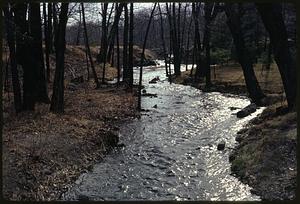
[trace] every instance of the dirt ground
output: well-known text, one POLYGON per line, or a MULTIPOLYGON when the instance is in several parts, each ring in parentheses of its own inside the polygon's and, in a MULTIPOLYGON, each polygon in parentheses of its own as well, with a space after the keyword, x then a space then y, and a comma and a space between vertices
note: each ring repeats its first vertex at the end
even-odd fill
POLYGON ((257 194, 264 200, 291 200, 295 199, 296 193, 297 164, 296 160, 297 136, 297 112, 281 113, 275 109, 282 106, 279 104, 274 104, 263 111, 261 115, 250 122, 244 130, 240 131, 237 137, 239 142, 237 149, 235 149, 230 157, 232 161, 232 172, 244 182, 249 184, 253 189, 253 193, 257 194))
MULTIPOLYGON (((231 63, 233 64, 224 65, 211 70, 211 76, 212 86, 209 91, 216 91, 224 93, 229 93, 241 95, 247 95, 247 91, 243 74, 242 69, 239 64, 231 63)), ((255 64, 254 69, 257 79, 264 94, 267 95, 267 99, 266 103, 271 104, 275 103, 279 101, 283 102, 285 99, 284 91, 280 75, 276 64, 272 63, 270 70, 262 69, 262 64, 255 64)), ((208 92, 205 87, 205 81, 200 81, 200 83, 194 84, 193 80, 190 76, 190 71, 181 72, 181 76, 174 78, 174 82, 182 84, 191 85, 208 92)))
MULTIPOLYGON (((257 78, 263 91, 267 96, 267 108, 257 117, 253 120, 241 131, 237 135, 236 140, 240 142, 236 149, 232 153, 229 159, 232 163, 232 173, 253 188, 253 193, 257 194, 264 200, 288 200, 295 199, 296 189, 296 179, 297 171, 296 156, 297 124, 297 113, 293 111, 288 112, 283 110, 287 105, 285 98, 283 87, 278 69, 276 65, 272 64, 270 71, 262 70, 262 65, 259 64, 254 67, 257 78)), ((247 95, 247 92, 241 67, 238 65, 231 65, 217 68, 214 75, 214 70, 212 70, 212 79, 213 87, 208 91, 215 91, 243 95, 247 95)), ((175 79, 176 83, 191 85, 206 91, 204 82, 193 84, 190 76, 190 70, 175 79)))
MULTIPOLYGON (((95 162, 100 160, 110 148, 116 145, 118 141, 118 124, 125 120, 139 116, 136 110, 137 101, 133 91, 128 91, 125 86, 108 85, 104 85, 99 89, 95 90, 95 85, 92 79, 87 82, 87 76, 85 60, 85 55, 80 47, 68 46, 66 53, 65 105, 65 114, 55 114, 49 113, 49 104, 37 104, 35 112, 26 112, 16 115, 13 110, 13 97, 12 93, 4 92, 3 101, 4 105, 3 148, 2 162, 3 166, 3 194, 5 199, 14 200, 57 200, 60 196, 76 179, 83 171, 88 171, 95 162), (79 76, 83 76, 85 80, 83 83, 71 83, 70 79, 79 76)), ((109 67, 106 73, 106 81, 116 77, 116 68, 109 67)), ((52 77, 54 73, 54 56, 51 55, 52 77)), ((101 76, 101 70, 99 65, 96 65, 98 76, 101 76)), ((51 96, 52 83, 49 83, 49 96, 51 96)))

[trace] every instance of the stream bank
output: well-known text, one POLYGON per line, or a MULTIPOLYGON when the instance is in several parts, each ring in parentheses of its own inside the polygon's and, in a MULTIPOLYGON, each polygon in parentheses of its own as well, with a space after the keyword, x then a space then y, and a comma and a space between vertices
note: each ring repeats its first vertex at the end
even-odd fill
POLYGON ((297 135, 297 113, 295 112, 282 113, 276 108, 280 107, 280 104, 274 104, 263 111, 261 115, 249 122, 246 128, 238 132, 237 140, 239 144, 229 157, 232 163, 231 169, 234 175, 241 179, 241 181, 248 184, 253 187, 252 192, 260 196, 262 200, 291 200, 295 199, 296 193, 297 159, 296 161, 297 135))
POLYGON ((27 112, 16 115, 11 115, 4 120, 3 137, 3 197, 8 200, 35 200, 39 201, 58 200, 63 192, 77 179, 79 175, 91 169, 95 163, 100 161, 118 142, 118 124, 129 118, 134 118, 139 115, 136 111, 137 98, 131 93, 121 87, 115 88, 104 88, 97 90, 91 88, 85 89, 86 84, 84 83, 73 88, 65 90, 65 99, 66 105, 64 114, 58 115, 49 112, 49 105, 38 104, 34 113, 27 112))
MULTIPOLYGON (((296 156, 297 124, 297 115, 295 111, 287 112, 283 111, 287 105, 283 95, 283 89, 279 73, 275 64, 273 64, 270 71, 266 73, 261 72, 259 64, 255 66, 255 71, 262 89, 266 96, 265 104, 267 107, 258 117, 250 121, 244 129, 238 132, 236 139, 239 144, 230 155, 229 159, 232 164, 231 167, 232 173, 244 183, 249 184, 253 189, 250 191, 260 196, 262 200, 290 200, 295 199, 296 191, 296 179, 297 171, 296 156)), ((179 83, 196 87, 205 91, 215 91, 226 93, 230 93, 245 96, 247 92, 242 74, 241 67, 220 67, 216 72, 212 87, 209 90, 205 89, 205 83, 194 84, 189 71, 185 72, 179 77, 175 78, 175 83, 179 83)))
MULTIPOLYGON (((89 171, 81 175, 67 192, 63 194, 62 199, 70 201, 75 200, 105 201, 128 200, 153 200, 157 201, 172 200, 242 200, 246 201, 261 200, 258 196, 251 194, 249 186, 242 183, 235 177, 231 175, 230 166, 228 159, 230 153, 235 146, 235 134, 251 119, 261 112, 263 108, 259 108, 256 113, 241 119, 237 118, 235 114, 241 108, 251 103, 246 97, 235 96, 230 94, 212 93, 206 93, 192 87, 173 83, 169 84, 166 78, 164 67, 145 67, 143 76, 144 94, 148 93, 150 97, 142 97, 142 108, 141 117, 127 122, 120 127, 119 136, 122 147, 115 149, 89 171), (218 146, 221 141, 226 144, 223 151, 218 151, 218 146), (156 83, 148 83, 155 78, 156 83)), ((139 69, 135 69, 135 79, 138 79, 139 69)))
MULTIPOLYGON (((49 104, 36 104, 35 112, 23 112, 16 115, 14 111, 12 88, 3 94, 3 129, 2 146, 3 150, 2 159, 3 199, 17 201, 24 200, 33 200, 37 201, 58 200, 63 192, 77 179, 79 175, 91 169, 93 165, 104 157, 118 141, 118 125, 126 120, 141 116, 136 111, 137 98, 133 92, 129 92, 125 86, 103 85, 100 89, 96 89, 91 76, 89 82, 87 79, 84 46, 68 46, 66 51, 65 68, 65 114, 54 114, 49 111, 49 104), (73 81, 78 77, 81 81, 73 81)), ((109 81, 117 77, 117 69, 107 64, 105 80, 109 81)), ((55 62, 55 53, 50 58, 51 76, 54 76, 55 62)), ((102 77, 102 70, 100 64, 95 64, 97 74, 102 77)), ((49 97, 52 93, 52 81, 48 85, 49 97)), ((99 48, 92 47, 92 53, 95 57, 99 48)))

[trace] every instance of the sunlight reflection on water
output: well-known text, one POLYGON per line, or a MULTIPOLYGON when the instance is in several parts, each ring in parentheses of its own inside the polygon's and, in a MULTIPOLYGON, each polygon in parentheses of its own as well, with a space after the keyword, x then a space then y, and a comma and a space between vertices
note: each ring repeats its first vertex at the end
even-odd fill
POLYGON ((77 183, 62 198, 66 200, 77 200, 79 195, 85 195, 91 200, 259 200, 259 196, 251 195, 249 186, 243 184, 236 178, 230 175, 230 164, 228 160, 230 149, 236 146, 235 138, 236 132, 264 109, 262 108, 244 119, 238 119, 235 114, 238 110, 234 111, 230 110, 231 106, 241 108, 247 106, 250 102, 246 98, 223 94, 215 92, 211 93, 204 93, 192 87, 168 83, 164 74, 164 68, 158 68, 154 71, 146 68, 144 76, 144 84, 148 93, 158 93, 158 98, 142 98, 142 108, 150 110, 149 115, 142 115, 141 119, 131 121, 121 126, 120 131, 120 142, 126 144, 125 148, 114 151, 105 158, 103 162, 97 164, 91 172, 81 175, 77 183), (222 140, 226 142, 226 147, 224 151, 217 151, 216 145, 222 140), (156 84, 147 84, 150 80, 158 75, 161 81, 156 84), (152 107, 157 104, 157 108, 152 107))

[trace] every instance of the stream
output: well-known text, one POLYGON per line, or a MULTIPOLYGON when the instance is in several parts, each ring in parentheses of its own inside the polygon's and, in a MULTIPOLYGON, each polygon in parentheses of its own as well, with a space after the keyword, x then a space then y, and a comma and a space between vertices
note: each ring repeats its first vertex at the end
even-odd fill
MULTIPOLYGON (((164 67, 152 68, 144 67, 143 82, 147 93, 156 93, 158 97, 142 97, 142 108, 150 111, 143 111, 140 119, 131 120, 121 125, 119 133, 120 141, 126 147, 113 149, 100 163, 96 164, 90 172, 81 175, 72 187, 62 196, 62 200, 230 200, 245 200, 249 201, 260 200, 258 196, 251 194, 249 186, 242 183, 236 178, 231 175, 230 164, 228 160, 229 154, 236 145, 235 138, 237 132, 250 120, 262 112, 262 107, 249 116, 239 120, 235 114, 240 109, 250 104, 249 98, 215 92, 205 93, 193 87, 170 83, 166 80, 164 67), (222 151, 218 151, 217 146, 220 141, 226 141, 226 148, 222 151), (157 75, 161 79, 155 84, 147 83, 157 75), (233 110, 229 107, 235 107, 239 109, 233 110)), ((135 73, 135 79, 138 79, 138 73, 136 68, 135 73)))

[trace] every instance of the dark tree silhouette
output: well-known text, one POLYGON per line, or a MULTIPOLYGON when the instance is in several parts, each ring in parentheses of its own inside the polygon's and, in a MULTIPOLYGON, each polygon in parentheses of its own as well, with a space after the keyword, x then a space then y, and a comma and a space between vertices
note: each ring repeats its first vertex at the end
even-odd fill
POLYGON ((248 51, 243 38, 243 31, 241 27, 242 22, 241 21, 241 17, 242 13, 240 9, 241 9, 241 5, 235 4, 226 4, 225 7, 225 11, 227 18, 227 23, 231 32, 234 42, 239 63, 240 63, 242 67, 245 80, 250 99, 255 103, 260 104, 261 99, 265 96, 264 95, 259 85, 253 69, 252 59, 249 56, 249 51, 248 51))
POLYGON ((6 33, 9 50, 10 55, 9 56, 11 68, 12 81, 14 97, 14 105, 16 113, 18 113, 22 110, 21 91, 18 73, 17 67, 16 56, 15 43, 16 45, 15 38, 15 25, 14 25, 12 12, 9 8, 7 3, 3 8, 5 19, 6 33))
POLYGON ((52 10, 53 12, 53 7, 52 3, 48 2, 48 6, 47 4, 48 10, 48 31, 49 37, 48 35, 49 39, 49 53, 53 53, 54 52, 53 47, 53 22, 52 24, 53 17, 52 12, 53 14, 52 10))
POLYGON ((53 89, 53 93, 51 101, 50 111, 57 113, 63 113, 64 111, 64 59, 65 55, 64 54, 66 45, 65 44, 65 36, 66 26, 68 18, 67 16, 68 12, 68 3, 62 3, 61 7, 61 11, 59 17, 59 21, 57 33, 55 42, 56 42, 55 46, 56 54, 56 67, 54 79, 53 89))
POLYGON ((36 87, 36 101, 39 102, 49 103, 50 101, 48 95, 46 78, 44 62, 44 59, 42 43, 42 31, 41 20, 40 3, 30 3, 29 16, 29 24, 30 28, 29 32, 31 37, 32 37, 32 42, 30 47, 32 48, 30 56, 31 57, 30 61, 32 64, 32 66, 35 66, 36 72, 35 80, 36 82, 35 89, 36 87))
POLYGON ((46 12, 46 4, 44 1, 43 6, 43 12, 44 24, 44 28, 45 44, 45 53, 46 61, 45 59, 46 63, 46 74, 47 82, 50 82, 50 66, 49 55, 50 51, 49 42, 49 31, 48 27, 49 28, 46 12))
POLYGON ((286 28, 283 20, 282 11, 282 6, 278 3, 257 3, 256 5, 266 29, 270 36, 271 43, 273 47, 274 58, 278 66, 284 87, 285 92, 288 103, 289 108, 291 109, 295 106, 296 102, 296 91, 297 93, 296 84, 296 64, 295 60, 291 55, 288 44, 288 38, 286 28))
POLYGON ((98 61, 99 63, 104 62, 106 58, 107 44, 107 21, 107 15, 108 3, 102 3, 102 11, 101 15, 102 17, 101 30, 102 28, 101 39, 100 52, 98 56, 98 61))

